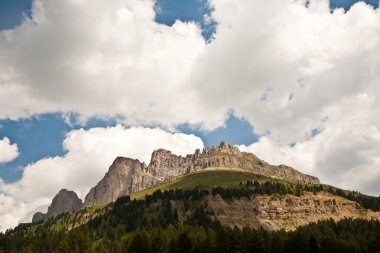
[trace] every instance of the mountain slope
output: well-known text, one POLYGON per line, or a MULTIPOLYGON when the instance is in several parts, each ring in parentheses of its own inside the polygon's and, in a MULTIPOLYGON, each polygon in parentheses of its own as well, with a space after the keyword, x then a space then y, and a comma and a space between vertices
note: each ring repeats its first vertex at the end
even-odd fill
MULTIPOLYGON (((347 198, 351 192, 345 191, 325 185, 301 184, 267 177, 244 171, 216 168, 213 168, 181 176, 175 180, 132 194, 130 199, 142 199, 159 191, 169 191, 186 190, 199 188, 207 190, 211 193, 203 196, 202 202, 209 207, 213 214, 213 218, 232 228, 236 226, 240 228, 246 227, 263 228, 267 230, 293 230, 300 226, 327 219, 332 219, 338 221, 345 218, 380 219, 380 212, 368 210, 358 203, 347 198), (336 192, 346 194, 345 197, 338 196, 336 192), (252 182, 258 183, 255 189, 252 182), (231 192, 227 193, 230 188, 231 192)), ((184 221, 188 215, 184 202, 173 200, 172 203, 182 221, 184 221)))
POLYGON ((63 194, 58 194, 49 208, 49 219, 44 218, 38 222, 21 225, 0 235, 0 252, 68 252, 236 252, 291 252, 331 252, 367 252, 380 247, 380 240, 375 240, 380 226, 380 198, 368 196, 322 184, 314 177, 306 175, 286 166, 273 166, 262 161, 252 154, 241 152, 236 148, 222 142, 219 146, 207 148, 192 155, 181 157, 161 149, 154 152, 149 166, 134 159, 120 157, 116 159, 105 176, 90 192, 86 197, 86 207, 73 212, 60 213, 56 210, 65 211, 63 194), (361 235, 351 234, 355 231, 360 231, 361 235), (365 244, 358 246, 358 242, 365 244))
MULTIPOLYGON (((294 230, 301 226, 315 222, 330 219, 337 221, 348 218, 372 220, 371 219, 379 220, 380 213, 366 209, 361 204, 363 199, 373 199, 380 203, 378 198, 357 195, 359 202, 347 199, 352 192, 345 191, 325 185, 317 184, 304 184, 276 179, 244 171, 217 168, 219 169, 207 169, 177 177, 169 182, 163 183, 133 194, 129 197, 125 196, 105 206, 89 207, 73 213, 63 214, 54 219, 47 222, 34 224, 34 228, 29 227, 27 231, 46 230, 56 231, 67 230, 86 224, 94 219, 107 224, 106 219, 114 222, 116 218, 112 218, 116 209, 126 198, 136 201, 141 201, 145 208, 154 210, 164 202, 170 202, 170 211, 176 213, 179 223, 186 223, 194 214, 199 206, 207 207, 210 219, 220 222, 222 226, 244 228, 242 227, 263 228, 267 230, 294 230)), ((140 211, 136 209, 129 219, 135 219, 140 211)), ((375 205, 366 207, 378 210, 375 205)), ((120 211, 120 215, 123 216, 124 211, 120 211)), ((150 217, 149 210, 146 217, 150 217)), ((128 209, 128 204, 124 207, 128 209)))

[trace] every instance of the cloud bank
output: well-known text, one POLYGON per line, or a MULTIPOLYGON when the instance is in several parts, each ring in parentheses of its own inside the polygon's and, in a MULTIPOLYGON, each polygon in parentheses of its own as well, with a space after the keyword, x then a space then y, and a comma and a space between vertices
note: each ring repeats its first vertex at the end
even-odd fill
POLYGON ((4 138, 0 140, 0 164, 3 163, 9 162, 15 159, 19 156, 19 152, 17 144, 11 144, 9 139, 6 137, 4 137, 4 138))
POLYGON ((75 130, 68 133, 64 141, 63 145, 67 153, 62 157, 48 157, 27 166, 20 181, 10 184, 6 184, 0 181, 0 221, 0 231, 16 225, 20 222, 30 222, 33 214, 37 211, 46 211, 53 197, 63 187, 77 192, 80 198, 84 199, 90 188, 96 185, 108 170, 114 159, 118 156, 131 157, 149 163, 151 154, 155 149, 162 148, 170 150, 174 153, 183 156, 193 152, 198 148, 203 148, 203 142, 196 136, 177 133, 171 133, 158 129, 142 128, 136 127, 127 129, 119 125, 109 128, 93 128, 89 130, 75 130))

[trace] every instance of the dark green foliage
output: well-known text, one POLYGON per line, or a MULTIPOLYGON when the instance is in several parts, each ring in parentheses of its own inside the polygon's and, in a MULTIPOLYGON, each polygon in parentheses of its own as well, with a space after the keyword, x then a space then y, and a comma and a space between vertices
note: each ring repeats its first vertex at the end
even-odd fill
POLYGON ((293 232, 286 232, 282 231, 270 232, 249 228, 240 229, 236 228, 232 229, 220 226, 207 228, 197 225, 170 225, 164 228, 156 227, 135 230, 110 239, 105 236, 100 240, 95 239, 94 235, 96 230, 88 230, 86 226, 75 229, 64 235, 51 234, 47 240, 57 240, 51 249, 42 248, 47 243, 38 236, 32 236, 22 237, 8 234, 0 235, 0 252, 111 252, 117 253, 122 252, 201 252, 261 252, 265 253, 306 252, 314 253, 321 252, 379 252, 380 238, 380 223, 376 221, 346 219, 336 223, 332 220, 311 224, 300 228, 293 232))
POLYGON ((70 233, 67 234, 64 238, 59 244, 57 250, 58 253, 87 253, 92 252, 91 249, 91 245, 92 243, 88 235, 89 234, 84 231, 79 230, 75 230, 70 233))
POLYGON ((267 194, 265 195, 280 194, 280 195, 287 194, 294 194, 295 190, 287 184, 283 183, 275 182, 271 181, 267 181, 261 184, 257 181, 251 182, 253 181, 248 181, 239 188, 225 188, 221 187, 213 188, 211 192, 214 196, 218 194, 225 199, 240 198, 245 197, 249 198, 255 195, 260 195, 267 194))
POLYGON ((128 252, 135 253, 139 253, 144 252, 148 253, 152 252, 152 246, 151 246, 149 234, 144 231, 137 233, 133 236, 130 245, 128 248, 128 252))
MULTIPOLYGON (((247 181, 240 184, 235 188, 225 188, 219 187, 208 190, 199 186, 193 189, 180 189, 165 191, 157 190, 151 195, 146 196, 144 200, 131 200, 129 196, 120 198, 114 203, 108 207, 108 211, 98 216, 87 223, 68 232, 54 232, 49 228, 58 218, 49 220, 36 226, 36 230, 31 230, 30 225, 26 224, 21 225, 0 235, 0 253, 27 252, 57 252, 80 252, 86 253, 97 252, 101 253, 142 252, 154 253, 159 252, 206 252, 226 252, 230 253, 239 252, 285 253, 308 252, 312 253, 337 252, 380 252, 380 221, 375 221, 346 219, 337 223, 332 220, 327 220, 301 227, 292 232, 279 231, 271 232, 246 227, 242 229, 223 227, 215 218, 205 199, 206 195, 219 195, 224 199, 243 198, 251 198, 261 194, 285 194, 302 195, 305 191, 314 193, 325 191, 353 200, 376 209, 377 198, 365 196, 355 192, 349 192, 322 185, 308 185, 284 183, 269 181, 261 183, 257 181, 247 181), (182 202, 182 208, 178 203, 182 202)), ((65 215, 61 215, 60 219, 66 219, 65 215)))

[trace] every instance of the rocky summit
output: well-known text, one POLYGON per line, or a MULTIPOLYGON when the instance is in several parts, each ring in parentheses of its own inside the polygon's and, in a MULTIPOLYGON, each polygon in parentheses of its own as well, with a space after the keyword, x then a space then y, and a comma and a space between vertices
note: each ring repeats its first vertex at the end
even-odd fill
POLYGON ((79 198, 75 192, 66 190, 67 189, 63 189, 59 191, 59 192, 53 199, 51 204, 48 208, 48 210, 46 214, 40 213, 42 212, 38 212, 32 217, 32 222, 37 222, 42 220, 46 220, 50 218, 55 217, 60 214, 62 213, 74 211, 81 209, 83 206, 82 200, 80 199, 79 198))
POLYGON ((124 157, 117 157, 102 180, 94 187, 90 191, 85 198, 84 205, 91 206, 105 204, 112 202, 122 196, 131 194, 138 191, 142 190, 184 174, 212 168, 244 170, 257 174, 290 181, 296 181, 304 183, 311 183, 315 184, 319 183, 318 178, 304 174, 290 167, 283 165, 276 166, 268 164, 251 153, 242 152, 237 148, 224 141, 217 146, 207 147, 202 150, 197 149, 194 154, 189 154, 184 157, 178 156, 167 150, 159 149, 153 152, 148 166, 138 160, 124 157))

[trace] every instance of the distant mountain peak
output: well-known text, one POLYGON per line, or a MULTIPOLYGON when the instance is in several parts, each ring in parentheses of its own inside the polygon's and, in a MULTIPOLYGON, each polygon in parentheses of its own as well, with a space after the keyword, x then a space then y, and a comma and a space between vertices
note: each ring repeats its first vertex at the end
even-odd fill
POLYGON ((81 209, 83 207, 83 203, 82 201, 77 195, 74 191, 70 191, 66 189, 61 189, 55 196, 52 201, 51 205, 48 208, 48 210, 46 214, 40 213, 42 212, 37 212, 33 217, 32 222, 37 222, 42 220, 46 220, 50 218, 55 217, 58 215, 62 213, 74 211, 81 209))

